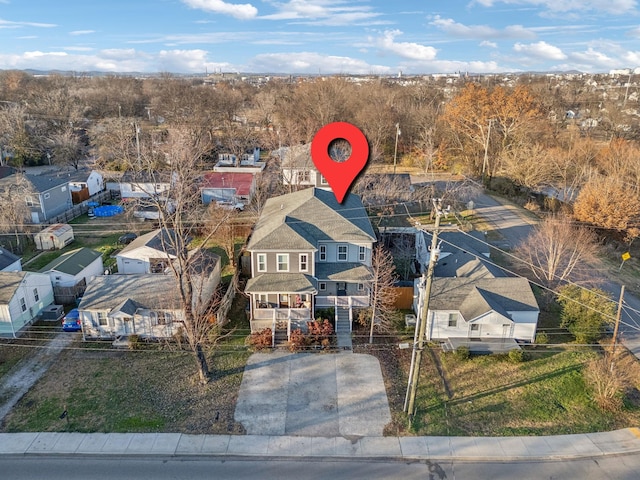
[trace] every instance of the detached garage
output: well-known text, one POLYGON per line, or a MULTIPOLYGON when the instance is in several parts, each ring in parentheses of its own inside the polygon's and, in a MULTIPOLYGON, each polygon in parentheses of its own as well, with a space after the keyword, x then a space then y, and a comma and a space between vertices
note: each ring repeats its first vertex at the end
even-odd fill
POLYGON ((49 250, 62 249, 74 240, 74 234, 71 225, 65 224, 53 224, 34 235, 34 240, 37 250, 49 250))

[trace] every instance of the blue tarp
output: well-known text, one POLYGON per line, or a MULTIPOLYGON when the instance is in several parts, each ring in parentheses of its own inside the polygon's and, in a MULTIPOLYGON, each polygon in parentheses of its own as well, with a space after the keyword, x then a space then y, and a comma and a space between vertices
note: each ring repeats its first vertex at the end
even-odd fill
POLYGON ((102 206, 94 208, 94 213, 96 217, 108 217, 117 215, 123 213, 124 210, 122 206, 106 205, 107 206, 102 206))

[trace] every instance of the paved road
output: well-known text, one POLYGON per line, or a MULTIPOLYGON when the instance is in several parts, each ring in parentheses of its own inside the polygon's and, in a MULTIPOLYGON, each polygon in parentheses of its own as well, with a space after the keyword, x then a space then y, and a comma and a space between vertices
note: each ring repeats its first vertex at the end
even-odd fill
MULTIPOLYGON (((492 224, 495 229, 499 231, 502 238, 494 243, 498 247, 512 249, 528 236, 535 224, 534 220, 519 208, 507 204, 503 205, 499 199, 481 193, 475 201, 477 214, 492 224)), ((624 309, 621 317, 620 332, 620 338, 622 342, 636 357, 640 358, 640 300, 626 290, 624 300, 624 309)), ((616 301, 620 297, 621 285, 612 281, 605 281, 600 287, 611 295, 616 301)))

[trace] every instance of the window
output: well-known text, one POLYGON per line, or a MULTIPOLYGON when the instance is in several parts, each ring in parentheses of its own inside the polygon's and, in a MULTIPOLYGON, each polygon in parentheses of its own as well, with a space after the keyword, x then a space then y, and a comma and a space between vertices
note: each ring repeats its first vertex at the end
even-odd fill
POLYGON ((66 186, 62 186, 61 189, 62 192, 65 192, 67 188, 66 186))
POLYGON ((319 286, 319 290, 322 291, 326 291, 326 284, 325 282, 321 282, 317 285, 319 286))
POLYGON ((135 184, 131 184, 131 191, 133 192, 137 191, 137 186, 135 184))
POLYGON ((165 325, 169 323, 171 323, 171 314, 167 312, 161 311, 157 311, 159 312, 151 312, 152 324, 155 325, 165 325))
POLYGON ((326 255, 327 257, 326 249, 326 245, 320 245, 319 248, 319 260, 322 261, 326 261, 326 255))
POLYGON ((308 255, 306 254, 300 254, 299 257, 299 268, 300 272, 307 272, 308 270, 308 255))
POLYGON ((321 175, 320 182, 323 185, 328 185, 328 181, 326 179, 323 175, 321 175))
POLYGON ((478 331, 479 329, 479 324, 471 324, 471 331, 478 331))
POLYGON ((36 289, 35 287, 33 291, 35 303, 39 301, 39 295, 37 287, 36 289))
POLYGON ((358 283, 357 286, 357 290, 360 291, 364 291, 364 284, 362 283, 358 283))
POLYGON ((342 244, 337 246, 337 260, 340 261, 347 261, 348 256, 347 255, 348 250, 348 246, 344 244, 342 244))
POLYGON ((310 181, 310 171, 308 170, 304 170, 302 171, 298 171, 297 174, 297 182, 298 184, 309 183, 310 181))
POLYGON ((280 272, 285 272, 289 271, 289 254, 277 254, 277 271, 280 272))
POLYGON ((26 303, 24 298, 21 298, 20 301, 20 305, 22 312, 25 312, 27 310, 26 303))
POLYGON ((26 205, 29 207, 33 207, 34 206, 34 202, 32 197, 30 196, 25 196, 26 205))
POLYGON ((450 313, 449 315, 448 322, 448 326, 451 327, 457 327, 457 322, 458 314, 456 313, 450 313))
POLYGON ((50 192, 49 194, 48 192, 44 194, 44 199, 49 199, 50 197, 50 192))
POLYGON ((97 314, 99 326, 106 326, 107 324, 107 317, 105 313, 103 312, 98 312, 97 314))
POLYGON ((263 254, 257 254, 257 268, 258 272, 266 272, 267 270, 267 258, 266 254, 262 253, 263 254))
POLYGON ((360 262, 362 262, 366 261, 366 247, 364 246, 359 246, 359 253, 358 257, 360 262))

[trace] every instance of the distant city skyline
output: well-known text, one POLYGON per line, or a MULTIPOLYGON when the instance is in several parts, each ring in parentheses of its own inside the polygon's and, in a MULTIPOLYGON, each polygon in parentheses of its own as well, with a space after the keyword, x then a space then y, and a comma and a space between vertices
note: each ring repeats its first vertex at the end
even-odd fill
POLYGON ((0 0, 0 69, 20 69, 155 73, 160 72, 182 73, 229 72, 297 74, 373 74, 382 75, 468 72, 477 73, 559 72, 573 70, 589 73, 640 67, 640 10, 637 0, 475 0, 457 1, 319 0, 112 0, 108 1, 0 0))

